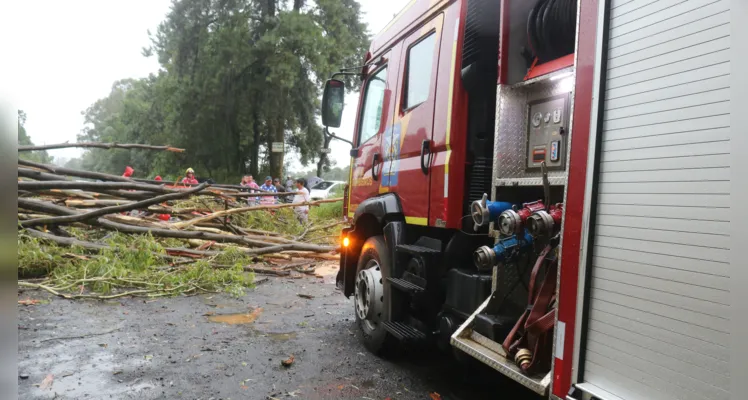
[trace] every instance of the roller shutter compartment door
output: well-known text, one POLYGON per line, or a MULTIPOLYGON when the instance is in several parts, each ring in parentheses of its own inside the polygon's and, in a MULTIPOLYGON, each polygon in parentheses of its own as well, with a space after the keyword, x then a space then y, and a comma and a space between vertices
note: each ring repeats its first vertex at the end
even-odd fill
POLYGON ((609 33, 603 114, 596 199, 592 258, 589 270, 588 315, 584 347, 582 382, 603 394, 603 399, 630 400, 727 400, 730 396, 729 346, 730 148, 730 0, 612 0, 609 13, 609 33))

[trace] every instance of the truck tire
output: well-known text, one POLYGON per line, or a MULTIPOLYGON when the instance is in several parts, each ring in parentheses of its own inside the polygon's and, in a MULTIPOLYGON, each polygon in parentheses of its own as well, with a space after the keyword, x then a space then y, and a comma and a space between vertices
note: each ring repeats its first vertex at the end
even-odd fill
POLYGON ((356 323, 361 332, 363 343, 368 350, 376 354, 382 354, 392 347, 394 340, 381 324, 389 319, 388 310, 390 298, 388 290, 389 285, 385 288, 384 281, 390 276, 391 262, 383 236, 379 235, 368 238, 363 245, 358 262, 354 288, 354 303, 356 323))

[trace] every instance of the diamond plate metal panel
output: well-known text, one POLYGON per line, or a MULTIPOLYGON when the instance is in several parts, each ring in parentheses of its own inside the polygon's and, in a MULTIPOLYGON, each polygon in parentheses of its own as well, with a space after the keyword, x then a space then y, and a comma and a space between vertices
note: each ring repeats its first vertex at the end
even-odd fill
MULTIPOLYGON (((534 101, 561 94, 569 93, 571 88, 567 79, 551 80, 547 77, 541 77, 534 80, 513 85, 500 85, 497 91, 497 108, 494 147, 494 152, 496 159, 494 166, 494 182, 498 185, 511 185, 534 186, 542 185, 541 175, 540 171, 525 171, 528 111, 528 103, 534 101)), ((566 171, 548 171, 550 185, 564 185, 566 181, 566 171)), ((565 135, 567 149, 571 131, 565 135)), ((564 74, 563 70, 556 74, 564 74)))

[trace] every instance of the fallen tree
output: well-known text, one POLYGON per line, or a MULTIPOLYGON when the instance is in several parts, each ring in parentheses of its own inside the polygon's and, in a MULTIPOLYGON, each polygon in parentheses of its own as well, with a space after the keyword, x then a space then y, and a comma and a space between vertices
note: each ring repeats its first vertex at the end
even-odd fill
MULTIPOLYGON (((128 295, 153 297, 218 290, 237 293, 252 282, 250 272, 282 276, 313 272, 313 266, 304 269, 284 267, 276 263, 290 262, 311 265, 317 260, 338 261, 336 237, 342 220, 330 219, 330 208, 336 209, 341 199, 332 199, 295 204, 251 204, 259 197, 271 202, 296 193, 259 192, 244 186, 213 184, 188 185, 138 179, 37 163, 18 159, 18 245, 19 277, 42 277, 32 282, 20 280, 25 288, 44 290, 69 299, 86 298, 105 299, 128 295), (309 225, 300 225, 290 208, 303 205, 312 206, 309 225), (314 218, 314 210, 328 210, 314 218)), ((341 208, 334 212, 342 219, 341 208)))

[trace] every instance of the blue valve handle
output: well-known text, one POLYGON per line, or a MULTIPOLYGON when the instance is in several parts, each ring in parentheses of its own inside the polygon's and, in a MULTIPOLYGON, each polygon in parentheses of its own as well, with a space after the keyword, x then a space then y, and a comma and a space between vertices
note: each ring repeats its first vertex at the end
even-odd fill
POLYGON ((523 236, 518 239, 516 235, 500 240, 494 247, 493 250, 496 262, 505 262, 515 255, 531 246, 533 242, 533 238, 526 229, 523 236))
POLYGON ((489 221, 493 221, 497 220, 500 214, 505 211, 512 208, 513 204, 508 202, 494 201, 486 201, 486 207, 489 212, 489 221))

